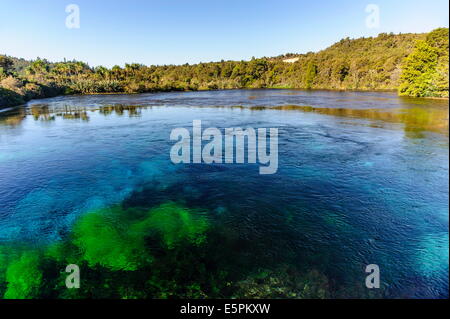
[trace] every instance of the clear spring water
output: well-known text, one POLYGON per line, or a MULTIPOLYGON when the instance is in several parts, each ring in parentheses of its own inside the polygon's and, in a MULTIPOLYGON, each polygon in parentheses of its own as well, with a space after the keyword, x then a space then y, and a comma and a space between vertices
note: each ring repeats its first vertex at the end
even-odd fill
MULTIPOLYGON (((23 245, 38 247, 66 240, 73 226, 83 214, 114 206, 149 209, 167 202, 174 202, 189 208, 201 210, 210 225, 201 257, 190 256, 190 267, 218 278, 202 279, 199 290, 209 291, 208 296, 274 296, 260 291, 267 288, 289 291, 290 295, 279 293, 281 298, 301 296, 292 293, 296 288, 285 288, 293 280, 284 278, 286 270, 301 274, 318 272, 328 297, 394 297, 435 298, 448 297, 448 175, 448 101, 400 98, 390 93, 275 90, 223 91, 121 95, 72 96, 32 101, 26 107, 0 112, 0 246, 23 245), (258 175, 259 164, 172 164, 169 157, 171 129, 178 127, 191 128, 193 119, 203 121, 203 127, 277 127, 279 131, 279 170, 275 175, 258 175), (367 264, 379 264, 382 288, 379 294, 368 292, 364 285, 367 264), (203 287, 209 281, 238 283, 235 289, 203 287), (260 272, 267 274, 260 280, 254 280, 260 272)), ((176 284, 182 286, 196 279, 175 277, 176 284)), ((176 269, 165 252, 166 267, 176 269)), ((52 293, 44 292, 36 297, 53 297, 52 293)), ((111 296, 92 293, 93 297, 111 296)), ((187 254, 192 249, 183 247, 187 254)))

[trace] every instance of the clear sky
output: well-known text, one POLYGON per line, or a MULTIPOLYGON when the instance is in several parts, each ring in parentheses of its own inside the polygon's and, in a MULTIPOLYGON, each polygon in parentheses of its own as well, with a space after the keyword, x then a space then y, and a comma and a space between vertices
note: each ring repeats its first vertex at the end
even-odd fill
POLYGON ((122 65, 127 62, 150 64, 177 64, 229 60, 246 60, 252 57, 273 56, 290 52, 301 53, 323 49, 345 37, 372 36, 382 32, 428 32, 435 28, 449 25, 448 0, 307 0, 220 0, 66 0, 0 0, 0 53, 30 59, 38 57, 60 62, 63 58, 82 60, 94 66, 99 65, 111 66, 115 64, 122 65), (80 7, 80 29, 70 29, 66 27, 66 6, 73 3, 80 7), (380 23, 378 28, 368 28, 366 24, 366 6, 373 3, 379 6, 380 23))

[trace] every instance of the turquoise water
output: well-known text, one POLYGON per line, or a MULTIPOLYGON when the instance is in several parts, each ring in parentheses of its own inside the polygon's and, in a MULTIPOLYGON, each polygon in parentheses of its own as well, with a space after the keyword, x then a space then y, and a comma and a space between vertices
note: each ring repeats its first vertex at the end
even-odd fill
MULTIPOLYGON (((154 217, 144 232, 145 243, 137 247, 150 255, 152 260, 135 267, 116 267, 104 260, 95 262, 87 257, 87 245, 70 246, 85 273, 91 274, 85 285, 104 286, 101 290, 81 290, 74 297, 127 297, 148 298, 187 297, 371 298, 448 298, 448 101, 433 101, 399 98, 390 93, 277 90, 224 91, 123 95, 73 96, 32 101, 23 109, 14 109, 0 114, 0 261, 5 260, 0 268, 0 295, 12 287, 11 263, 28 251, 39 251, 33 264, 42 278, 28 297, 43 298, 66 297, 64 287, 53 289, 69 252, 57 261, 47 261, 45 250, 57 243, 76 242, 76 226, 85 215, 120 206, 120 216, 107 217, 112 230, 144 219, 142 210, 154 217), (192 128, 192 120, 202 120, 204 127, 276 127, 279 131, 279 169, 275 175, 259 175, 259 164, 171 164, 169 153, 174 142, 169 140, 171 129, 178 127, 192 128), (187 224, 155 220, 168 212, 157 209, 171 203, 191 217, 187 224), (382 288, 376 291, 365 288, 365 267, 368 263, 380 265, 382 288), (138 283, 150 276, 152 280, 143 286, 138 283), (110 284, 114 277, 121 284, 110 284)), ((99 229, 98 245, 119 259, 122 252, 112 241, 105 242, 99 229)), ((131 240, 122 228, 120 238, 126 242, 131 240)))

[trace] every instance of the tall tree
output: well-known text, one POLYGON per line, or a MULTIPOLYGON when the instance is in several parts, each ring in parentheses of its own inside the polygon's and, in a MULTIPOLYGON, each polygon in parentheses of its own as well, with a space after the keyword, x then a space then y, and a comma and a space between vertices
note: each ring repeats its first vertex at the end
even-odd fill
POLYGON ((0 55, 0 76, 3 72, 3 74, 9 75, 12 70, 12 68, 14 64, 12 59, 6 56, 0 55))

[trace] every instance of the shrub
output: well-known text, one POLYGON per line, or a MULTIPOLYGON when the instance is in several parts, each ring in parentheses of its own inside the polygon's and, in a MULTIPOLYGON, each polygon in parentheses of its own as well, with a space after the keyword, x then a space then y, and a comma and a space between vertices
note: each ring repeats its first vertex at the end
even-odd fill
POLYGON ((20 80, 11 76, 9 76, 5 78, 0 82, 0 86, 4 88, 15 92, 19 94, 23 94, 24 93, 23 86, 23 82, 20 80))
POLYGON ((24 98, 19 94, 13 91, 0 87, 0 109, 6 107, 14 106, 22 104, 26 103, 25 102, 24 98))

